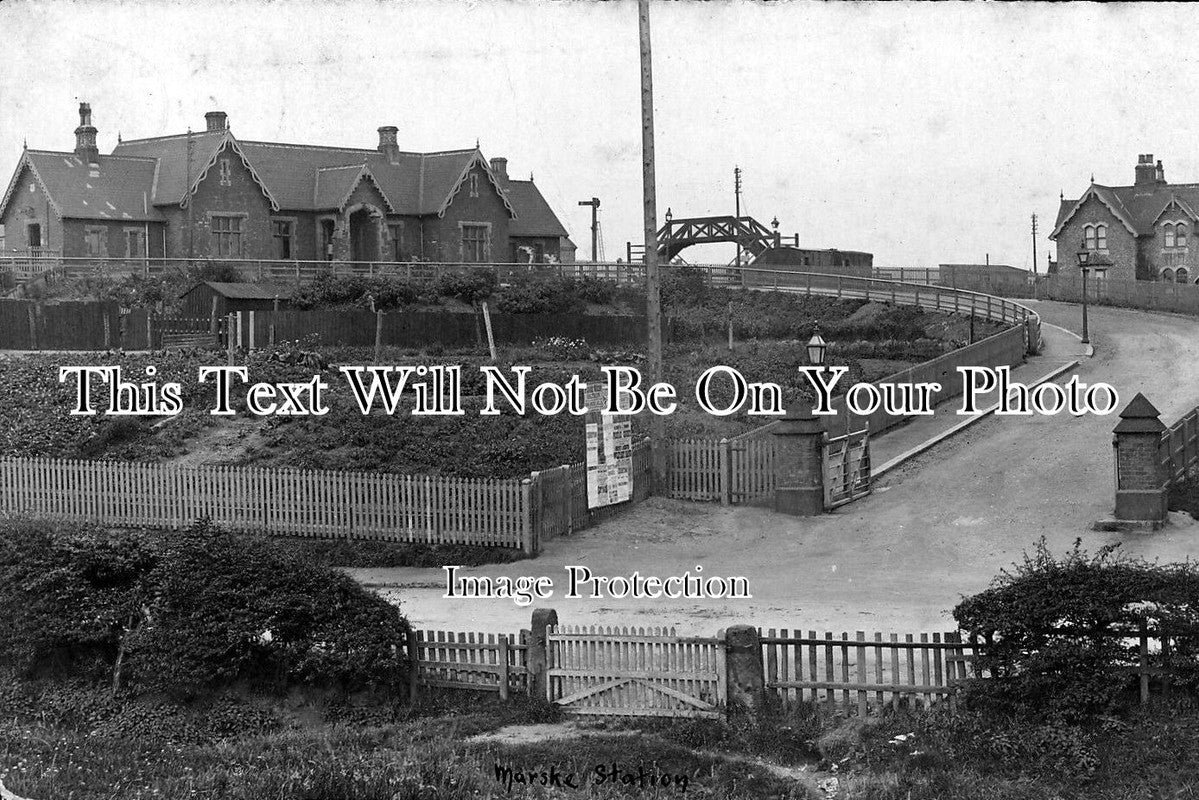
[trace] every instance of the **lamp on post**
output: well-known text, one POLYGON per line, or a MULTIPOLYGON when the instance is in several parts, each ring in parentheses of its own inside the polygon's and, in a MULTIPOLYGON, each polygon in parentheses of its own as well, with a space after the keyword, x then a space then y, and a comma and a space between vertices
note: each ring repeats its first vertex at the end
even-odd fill
POLYGON ((1090 268, 1089 264, 1090 254, 1086 249, 1078 251, 1077 256, 1079 265, 1082 275, 1082 336, 1081 340, 1083 344, 1089 344, 1088 315, 1088 301, 1087 280, 1090 268))
POLYGON ((814 331, 806 346, 809 362, 813 365, 823 369, 825 361, 825 357, 827 349, 827 343, 820 335, 818 325, 814 328, 814 331))

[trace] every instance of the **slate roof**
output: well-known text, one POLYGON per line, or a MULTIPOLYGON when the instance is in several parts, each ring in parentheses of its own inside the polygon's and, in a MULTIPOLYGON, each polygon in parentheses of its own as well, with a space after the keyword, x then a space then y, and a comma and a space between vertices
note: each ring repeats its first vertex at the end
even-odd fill
MULTIPOLYGON (((470 166, 478 161, 498 184, 500 179, 493 174, 477 148, 428 153, 400 152, 394 162, 377 150, 238 140, 226 131, 193 134, 193 184, 205 166, 214 159, 227 137, 280 208, 290 210, 323 210, 337 208, 348 192, 340 191, 343 181, 355 179, 356 171, 344 168, 365 166, 395 214, 422 215, 441 213, 470 166)), ((114 153, 157 157, 164 163, 156 193, 159 203, 179 202, 185 196, 187 135, 122 142, 114 153)))
POLYGON ((156 164, 154 160, 116 156, 100 156, 98 164, 89 165, 71 152, 27 150, 23 154, 0 206, 0 211, 6 207, 27 167, 40 185, 59 215, 65 218, 138 221, 159 221, 163 219, 150 195, 156 164))
POLYGON ((199 286, 206 285, 218 294, 229 299, 257 299, 272 300, 277 298, 286 299, 290 297, 294 290, 294 286, 285 284, 228 282, 213 282, 209 281, 198 283, 184 294, 189 293, 199 286))
POLYGON ((1199 184, 1170 184, 1162 182, 1137 185, 1112 187, 1094 184, 1077 200, 1062 199, 1055 226, 1050 238, 1055 239, 1064 225, 1087 200, 1093 197, 1108 207, 1128 231, 1138 236, 1152 235, 1155 224, 1162 214, 1173 206, 1180 215, 1199 220, 1193 209, 1199 208, 1199 184))
POLYGON ((533 181, 509 180, 502 182, 510 201, 518 210, 518 217, 511 222, 509 229, 512 236, 533 236, 566 237, 568 233, 533 181))
POLYGON ((377 150, 237 140, 229 129, 121 141, 110 156, 100 156, 98 177, 73 153, 27 151, 0 205, 2 213, 27 162, 56 208, 64 217, 161 221, 164 217, 156 206, 183 205, 221 153, 228 151, 240 157, 275 210, 303 211, 340 209, 360 180, 370 180, 379 188, 392 213, 419 216, 443 213, 474 166, 479 165, 499 191, 512 217, 512 236, 567 236, 566 230, 533 182, 509 180, 492 170, 478 147, 429 153, 400 152, 391 158, 377 150), (188 165, 189 139, 192 149, 190 172, 188 165))

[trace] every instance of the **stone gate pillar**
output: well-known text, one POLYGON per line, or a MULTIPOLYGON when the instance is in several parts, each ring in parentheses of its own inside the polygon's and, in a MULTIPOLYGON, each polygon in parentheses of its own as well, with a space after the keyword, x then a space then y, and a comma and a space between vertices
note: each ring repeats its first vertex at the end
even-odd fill
POLYGON ((814 516, 824 513, 823 441, 825 432, 822 420, 812 412, 810 405, 805 404, 789 409, 775 430, 775 478, 774 511, 799 516, 814 516))
POLYGON ((761 708, 765 700, 765 683, 759 632, 752 625, 733 625, 725 631, 726 694, 728 712, 735 714, 740 711, 755 711, 761 708))
POLYGON ((1160 420, 1160 412, 1139 392, 1120 414, 1121 421, 1115 426, 1113 444, 1116 463, 1115 518, 1120 523, 1131 522, 1158 528, 1167 518, 1169 477, 1161 455, 1161 439, 1166 427, 1160 420))

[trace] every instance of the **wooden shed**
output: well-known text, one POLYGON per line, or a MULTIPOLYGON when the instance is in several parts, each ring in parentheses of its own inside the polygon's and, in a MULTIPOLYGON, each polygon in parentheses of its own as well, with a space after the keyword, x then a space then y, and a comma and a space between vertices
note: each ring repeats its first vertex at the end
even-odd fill
POLYGON ((197 283, 181 296, 181 315, 194 318, 216 316, 242 311, 270 311, 277 307, 283 309, 291 307, 290 300, 295 286, 286 284, 222 282, 208 282, 197 283))

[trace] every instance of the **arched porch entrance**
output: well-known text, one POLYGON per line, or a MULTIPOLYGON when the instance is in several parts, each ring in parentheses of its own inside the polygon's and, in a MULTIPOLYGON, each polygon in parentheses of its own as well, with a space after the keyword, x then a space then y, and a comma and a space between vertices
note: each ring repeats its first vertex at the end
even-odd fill
POLYGON ((384 224, 384 216, 381 210, 369 205, 358 205, 347 210, 347 227, 349 238, 349 256, 351 261, 360 262, 382 261, 384 224))

